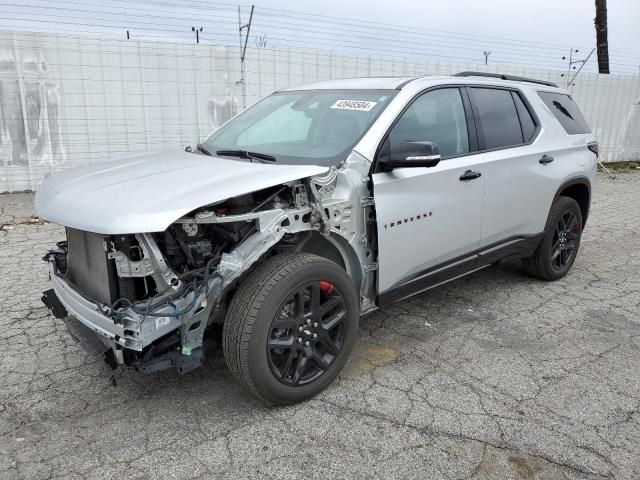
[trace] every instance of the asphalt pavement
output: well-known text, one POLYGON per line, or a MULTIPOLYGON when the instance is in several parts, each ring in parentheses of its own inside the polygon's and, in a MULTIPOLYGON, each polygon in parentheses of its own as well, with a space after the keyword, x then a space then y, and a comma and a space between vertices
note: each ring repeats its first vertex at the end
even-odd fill
POLYGON ((51 316, 40 301, 40 292, 48 287, 45 264, 40 260, 47 246, 62 238, 62 228, 33 219, 32 194, 0 194, 0 479, 97 478, 274 478, 425 479, 474 478, 511 479, 640 478, 640 174, 621 174, 615 181, 599 175, 594 186, 594 199, 581 250, 571 273, 563 280, 548 284, 525 276, 516 263, 500 264, 362 318, 355 353, 342 375, 329 389, 310 401, 286 408, 266 408, 242 391, 234 382, 218 350, 209 356, 206 367, 182 377, 173 371, 142 377, 130 372, 118 372, 116 386, 109 380, 111 373, 103 363, 90 357, 69 337, 63 324, 51 316))

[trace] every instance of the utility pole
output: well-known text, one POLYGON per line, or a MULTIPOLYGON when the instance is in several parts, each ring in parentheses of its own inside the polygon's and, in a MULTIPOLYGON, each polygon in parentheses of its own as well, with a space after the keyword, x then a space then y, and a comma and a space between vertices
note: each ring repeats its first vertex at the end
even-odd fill
POLYGON ((570 87, 574 85, 573 82, 580 72, 584 66, 588 61, 593 54, 596 49, 594 47, 589 54, 584 60, 578 61, 575 63, 581 63, 581 65, 574 75, 568 82, 567 87, 570 87))
POLYGON ((254 5, 252 4, 248 23, 242 25, 241 11, 241 7, 238 5, 238 16, 239 38, 240 64, 240 70, 241 78, 239 82, 242 88, 242 106, 244 110, 246 107, 246 94, 245 71, 245 59, 246 49, 250 31, 254 9, 254 5), (246 33, 243 39, 243 30, 246 29, 246 33))
POLYGON ((199 44, 199 33, 203 31, 203 27, 200 27, 199 29, 195 27, 192 27, 192 32, 195 32, 196 38, 196 43, 199 44))
POLYGON ((487 65, 488 63, 488 58, 491 53, 491 51, 483 51, 484 58, 485 60, 484 64, 487 65))
MULTIPOLYGON (((578 63, 580 61, 574 61, 573 58, 573 54, 579 52, 579 50, 572 47, 570 49, 568 67, 567 78, 569 77, 568 76, 571 72, 572 66, 575 71, 576 66, 573 66, 574 63, 578 63)), ((564 56, 563 55, 562 60, 566 60, 567 58, 568 57, 564 56)), ((564 76, 564 75, 565 74, 561 75, 564 76)))
MULTIPOLYGON (((567 84, 567 88, 571 86, 573 81, 595 51, 595 47, 586 58, 581 60, 574 60, 573 57, 574 53, 579 53, 579 50, 572 47, 570 50, 568 61, 568 70, 566 76, 567 84), (573 77, 569 80, 571 74, 571 70, 576 70, 575 64, 580 64, 580 67, 573 77)), ((564 55, 561 60, 565 60, 568 58, 564 55)), ((561 74, 561 77, 565 77, 565 74, 561 74)))
POLYGON ((607 13, 606 0, 595 0, 596 14, 594 21, 596 32, 597 56, 599 73, 604 74, 610 74, 609 62, 608 43, 607 18, 607 13))

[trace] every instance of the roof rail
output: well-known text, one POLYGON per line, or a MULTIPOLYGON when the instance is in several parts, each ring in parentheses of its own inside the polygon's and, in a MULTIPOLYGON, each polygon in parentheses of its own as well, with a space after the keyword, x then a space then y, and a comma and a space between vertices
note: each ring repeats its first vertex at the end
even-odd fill
POLYGON ((458 77, 463 77, 478 76, 483 77, 498 78, 504 80, 517 81, 533 83, 540 84, 552 87, 558 88, 558 85, 552 82, 529 78, 505 74, 493 73, 470 71, 465 71, 454 74, 453 76, 458 77))

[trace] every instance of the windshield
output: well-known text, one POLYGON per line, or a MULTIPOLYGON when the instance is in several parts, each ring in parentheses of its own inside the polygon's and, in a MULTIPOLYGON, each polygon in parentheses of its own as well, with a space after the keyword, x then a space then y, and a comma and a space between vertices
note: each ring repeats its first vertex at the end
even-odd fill
POLYGON ((273 156, 276 163, 293 164, 312 164, 325 166, 336 165, 344 161, 347 155, 396 94, 396 90, 315 90, 311 91, 296 91, 275 93, 259 102, 224 125, 210 136, 203 144, 204 148, 213 154, 252 158, 247 153, 273 156))

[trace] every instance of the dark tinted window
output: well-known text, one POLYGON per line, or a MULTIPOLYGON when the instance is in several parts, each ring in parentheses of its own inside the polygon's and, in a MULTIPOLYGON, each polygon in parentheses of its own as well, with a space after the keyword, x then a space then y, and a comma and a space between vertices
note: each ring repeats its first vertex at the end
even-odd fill
POLYGON ((463 154, 469 152, 469 145, 466 119, 461 95, 457 88, 445 88, 428 92, 420 97, 407 109, 389 134, 391 149, 396 144, 403 141, 431 141, 437 145, 442 158, 463 154))
POLYGON ((568 134, 581 134, 590 133, 590 128, 575 103, 570 96, 562 94, 546 92, 539 92, 539 95, 545 103, 551 110, 568 134))
POLYGON ((474 113, 480 119, 479 131, 481 143, 484 149, 492 149, 518 145, 523 143, 523 138, 519 120, 515 105, 509 90, 482 88, 472 88, 471 92, 474 103, 474 113))
POLYGON ((512 94, 516 106, 522 129, 523 139, 525 143, 529 142, 532 138, 535 132, 536 125, 530 112, 524 103, 522 99, 518 93, 514 92, 512 94))

